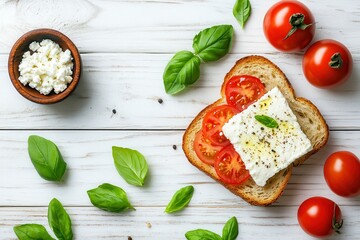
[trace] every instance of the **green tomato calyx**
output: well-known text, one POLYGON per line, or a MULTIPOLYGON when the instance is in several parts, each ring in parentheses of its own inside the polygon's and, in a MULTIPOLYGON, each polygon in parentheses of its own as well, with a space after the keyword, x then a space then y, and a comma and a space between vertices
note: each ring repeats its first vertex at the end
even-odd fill
POLYGON ((332 68, 340 69, 341 68, 343 64, 343 59, 342 61, 341 55, 338 51, 337 53, 333 54, 329 63, 329 66, 332 68))
POLYGON ((290 16, 289 22, 291 26, 291 28, 287 35, 285 36, 284 40, 286 40, 288 38, 299 29, 304 30, 310 26, 314 24, 313 23, 307 24, 304 23, 305 15, 301 13, 296 13, 290 16))

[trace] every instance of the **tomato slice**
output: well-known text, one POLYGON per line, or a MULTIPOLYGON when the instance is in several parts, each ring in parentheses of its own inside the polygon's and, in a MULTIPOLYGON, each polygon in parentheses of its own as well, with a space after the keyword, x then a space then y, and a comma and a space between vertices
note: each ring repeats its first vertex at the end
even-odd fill
POLYGON ((215 162, 215 158, 216 154, 224 147, 213 145, 210 140, 204 137, 202 132, 201 130, 196 134, 194 142, 194 149, 197 155, 201 161, 205 163, 213 166, 215 162))
POLYGON ((238 76, 234 76, 226 83, 225 87, 225 91, 226 99, 228 104, 235 107, 241 111, 247 108, 251 104, 260 98, 266 92, 265 87, 263 83, 257 78, 253 76, 247 75, 242 75, 238 76))
POLYGON ((222 106, 217 106, 210 109, 206 115, 204 117, 202 125, 202 130, 204 137, 205 137, 211 141, 213 145, 220 146, 226 146, 230 144, 229 140, 225 137, 222 131, 223 126, 228 120, 239 112, 237 109, 231 106, 227 105, 220 105, 222 106))
POLYGON ((215 170, 221 181, 225 183, 234 185, 238 185, 247 180, 250 176, 249 172, 246 168, 239 154, 235 150, 231 144, 219 152, 216 156, 216 161, 214 165, 215 170))

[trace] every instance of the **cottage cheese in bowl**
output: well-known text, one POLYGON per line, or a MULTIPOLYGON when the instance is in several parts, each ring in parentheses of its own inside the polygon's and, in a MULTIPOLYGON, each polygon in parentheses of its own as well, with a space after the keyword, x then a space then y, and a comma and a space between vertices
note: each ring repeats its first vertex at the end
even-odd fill
POLYGON ((30 51, 25 52, 19 67, 20 75, 18 79, 24 86, 28 85, 32 88, 36 89, 40 94, 47 95, 53 91, 57 94, 63 92, 71 82, 73 80, 72 76, 73 72, 73 58, 69 49, 63 51, 59 45, 53 41, 48 39, 45 39, 40 42, 33 41, 29 46, 30 51))

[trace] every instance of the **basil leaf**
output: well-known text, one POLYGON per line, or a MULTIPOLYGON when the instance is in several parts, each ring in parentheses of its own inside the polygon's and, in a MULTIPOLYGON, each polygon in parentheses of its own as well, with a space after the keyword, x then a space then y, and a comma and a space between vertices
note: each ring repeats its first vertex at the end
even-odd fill
POLYGON ((222 235, 222 240, 234 240, 237 238, 238 234, 238 222, 236 218, 237 217, 231 217, 224 226, 223 228, 222 235))
POLYGON ((243 29, 251 13, 251 7, 250 0, 236 0, 235 4, 233 8, 233 14, 236 19, 243 29))
POLYGON ((233 27, 230 25, 220 25, 218 26, 214 26, 210 28, 203 30, 196 35, 193 40, 193 47, 196 53, 202 60, 206 62, 215 61, 226 55, 230 50, 232 43, 233 31, 233 27))
POLYGON ((278 126, 278 124, 275 119, 272 118, 268 116, 264 115, 256 115, 255 118, 256 120, 265 126, 269 128, 277 128, 278 126))
POLYGON ((59 240, 72 240, 73 238, 72 226, 71 225, 71 220, 65 209, 63 207, 61 203, 55 198, 54 197, 49 204, 48 209, 48 221, 51 228, 56 236, 59 240))
POLYGON ((44 179, 51 181, 60 181, 62 178, 65 172, 67 164, 63 159, 56 145, 52 142, 44 138, 35 135, 31 135, 28 139, 28 152, 31 160, 35 168, 40 176, 44 179))
POLYGON ((15 233, 19 240, 55 240, 55 239, 51 237, 47 231, 44 226, 37 224, 25 224, 23 225, 15 226, 13 229, 15 233))
POLYGON ((163 77, 164 84, 166 93, 171 94, 175 94, 183 90, 188 86, 194 83, 199 79, 200 75, 200 59, 191 52, 187 51, 180 51, 174 55, 174 56, 167 65, 164 72, 163 77))
POLYGON ((219 235, 208 230, 201 229, 197 229, 197 230, 188 231, 185 235, 186 239, 191 240, 220 240, 222 239, 219 235))
POLYGON ((139 186, 143 186, 148 170, 148 166, 146 161, 143 155, 137 151, 132 149, 113 146, 112 151, 115 166, 118 172, 124 179, 128 183, 132 185, 139 186))
POLYGON ((135 209, 130 203, 127 197, 127 195, 125 191, 119 187, 106 183, 104 183, 96 188, 87 191, 89 197, 92 204, 97 207, 103 210, 111 212, 120 212, 124 210, 129 209, 135 210, 135 209))
POLYGON ((192 196, 193 196, 194 188, 193 186, 187 186, 178 190, 173 196, 171 200, 167 206, 165 210, 166 213, 171 213, 176 212, 181 210, 187 206, 191 200, 192 196))

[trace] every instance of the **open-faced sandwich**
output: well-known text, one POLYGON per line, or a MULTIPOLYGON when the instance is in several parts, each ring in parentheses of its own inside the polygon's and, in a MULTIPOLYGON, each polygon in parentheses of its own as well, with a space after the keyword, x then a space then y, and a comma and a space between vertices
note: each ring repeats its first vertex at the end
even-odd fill
POLYGON ((225 77, 221 90, 221 98, 201 111, 190 124, 183 137, 183 149, 189 161, 195 166, 219 182, 231 191, 253 205, 268 205, 277 200, 283 191, 291 175, 293 166, 298 166, 325 145, 328 139, 329 130, 327 125, 319 111, 309 100, 295 96, 294 90, 284 74, 274 63, 261 56, 249 56, 239 60, 225 77))

